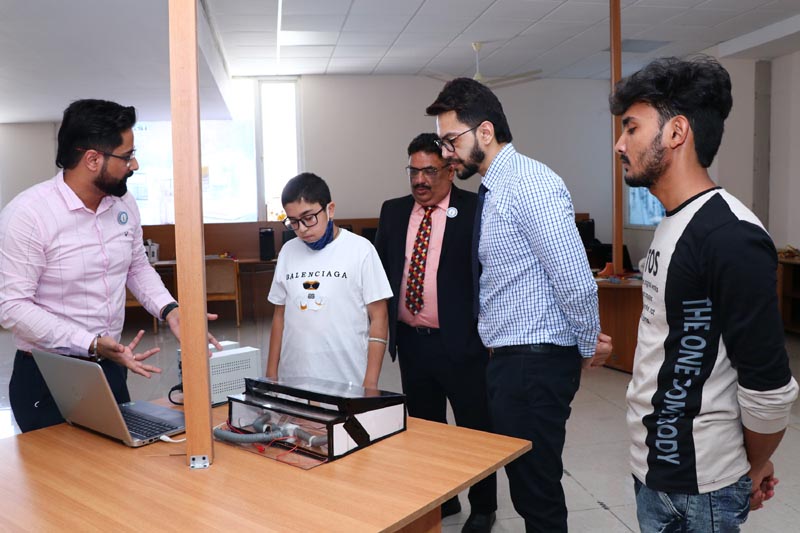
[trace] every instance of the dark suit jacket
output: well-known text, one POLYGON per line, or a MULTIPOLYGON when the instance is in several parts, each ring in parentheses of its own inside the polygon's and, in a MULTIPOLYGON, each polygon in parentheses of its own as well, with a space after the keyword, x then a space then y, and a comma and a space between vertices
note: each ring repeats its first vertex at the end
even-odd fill
MULTIPOLYGON (((451 186, 450 207, 455 207, 458 212, 457 216, 446 219, 441 255, 436 279, 437 285, 440 332, 445 346, 453 348, 450 354, 451 360, 458 361, 473 357, 485 359, 488 355, 480 340, 477 330, 477 322, 473 317, 473 292, 471 246, 475 212, 477 204, 477 194, 451 186)), ((375 245, 382 262, 394 294, 389 303, 389 321, 390 333, 389 350, 392 358, 396 358, 398 304, 405 296, 405 287, 400 287, 405 264, 405 251, 408 223, 414 203, 413 195, 388 200, 382 205, 375 245)))

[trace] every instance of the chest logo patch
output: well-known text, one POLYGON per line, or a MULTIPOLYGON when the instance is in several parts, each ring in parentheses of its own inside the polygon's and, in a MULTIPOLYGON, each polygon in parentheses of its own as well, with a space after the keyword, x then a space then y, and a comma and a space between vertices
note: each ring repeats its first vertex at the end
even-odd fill
POLYGON ((120 212, 119 212, 117 216, 117 220, 120 225, 125 225, 128 221, 129 217, 127 213, 128 212, 122 211, 120 212))

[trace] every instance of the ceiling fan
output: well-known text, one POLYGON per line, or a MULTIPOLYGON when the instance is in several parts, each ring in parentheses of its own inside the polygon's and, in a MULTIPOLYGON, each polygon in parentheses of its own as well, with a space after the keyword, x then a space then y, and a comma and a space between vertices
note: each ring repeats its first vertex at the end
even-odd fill
MULTIPOLYGON (((491 88, 500 88, 538 79, 541 69, 537 69, 507 76, 489 77, 485 77, 480 71, 480 51, 484 43, 481 41, 471 42, 471 46, 475 54, 475 72, 471 78, 491 88)), ((423 73, 431 78, 446 82, 455 77, 431 70, 427 70, 423 73)))

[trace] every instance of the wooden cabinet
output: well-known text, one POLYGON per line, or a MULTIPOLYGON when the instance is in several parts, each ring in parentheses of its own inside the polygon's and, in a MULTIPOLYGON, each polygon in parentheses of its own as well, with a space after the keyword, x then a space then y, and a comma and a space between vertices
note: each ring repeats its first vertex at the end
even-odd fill
POLYGON ((785 330, 793 332, 800 333, 800 259, 782 259, 779 261, 778 274, 778 293, 781 312, 785 330))
POLYGON ((602 332, 612 337, 613 351, 605 366, 631 373, 633 365, 634 355, 637 341, 638 327, 642 311, 642 282, 638 280, 623 280, 617 283, 613 283, 609 281, 598 281, 598 295, 600 319, 602 332))
POLYGON ((274 274, 276 260, 267 262, 255 261, 250 262, 244 261, 240 262, 242 302, 243 313, 244 319, 251 319, 255 321, 271 319, 275 307, 267 300, 274 274))

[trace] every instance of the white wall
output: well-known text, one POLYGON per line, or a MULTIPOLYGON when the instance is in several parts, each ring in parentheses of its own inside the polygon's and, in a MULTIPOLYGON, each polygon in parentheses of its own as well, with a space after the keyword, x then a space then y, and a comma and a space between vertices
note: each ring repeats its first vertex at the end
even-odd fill
POLYGON ((800 247, 800 169, 800 100, 800 51, 775 59, 772 65, 771 126, 770 185, 770 205, 769 224, 770 232, 777 247, 789 244, 800 247))
POLYGON ((725 129, 719 151, 710 171, 711 177, 748 207, 753 209, 754 187, 754 140, 755 108, 755 60, 726 58, 719 60, 730 74, 732 85, 733 108, 725 123, 725 129))
POLYGON ((43 181, 55 175, 58 170, 55 166, 56 136, 55 123, 33 123, 31 124, 0 124, 0 209, 4 206, 19 193, 36 183, 43 181))
MULTIPOLYGON (((407 163, 406 147, 413 137, 424 131, 435 131, 435 120, 424 113, 425 108, 435 100, 444 83, 426 78, 398 76, 308 76, 301 79, 300 93, 304 158, 304 170, 317 173, 329 182, 339 217, 374 217, 378 215, 381 203, 388 198, 408 194, 408 182, 404 169, 407 163)), ((590 213, 596 221, 596 235, 602 241, 611 242, 611 123, 607 108, 608 82, 592 80, 540 80, 497 90, 510 124, 515 146, 519 151, 551 166, 564 180, 571 192, 576 211, 590 213)), ((476 177, 458 185, 475 192, 479 184, 476 177)))

